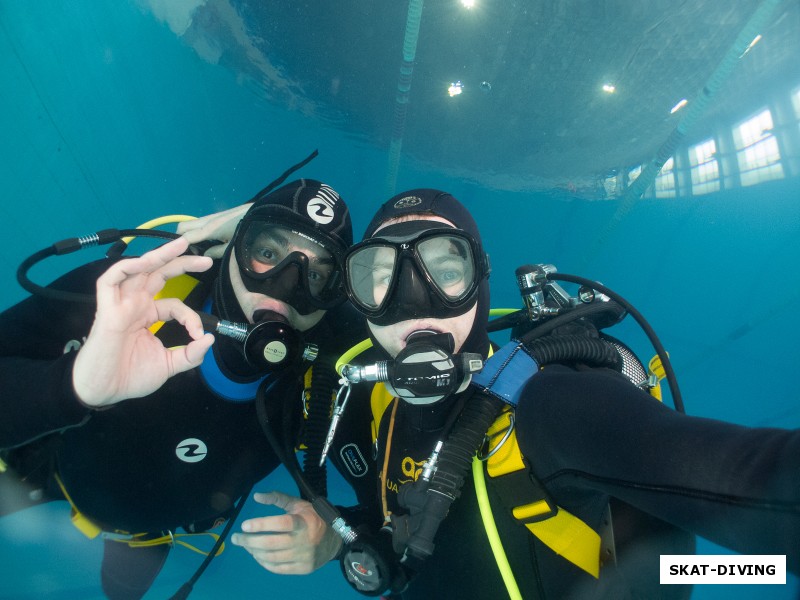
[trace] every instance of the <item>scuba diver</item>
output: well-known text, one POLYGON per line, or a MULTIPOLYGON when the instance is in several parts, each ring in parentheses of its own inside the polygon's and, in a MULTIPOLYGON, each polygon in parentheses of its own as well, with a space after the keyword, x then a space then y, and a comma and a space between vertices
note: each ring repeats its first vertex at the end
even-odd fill
MULTIPOLYGON (((755 429, 684 415, 663 405, 644 389, 658 389, 649 377, 640 385, 626 372, 625 346, 598 332, 625 315, 574 311, 584 317, 558 322, 543 339, 527 338, 526 328, 517 325, 512 334, 522 340, 496 350, 489 341, 489 265, 474 218, 452 195, 437 190, 417 189, 397 195, 383 205, 368 226, 363 241, 348 251, 345 264, 349 299, 367 319, 372 349, 341 367, 343 388, 370 389, 376 494, 348 517, 347 528, 326 516, 345 540, 337 555, 349 583, 362 594, 404 598, 496 598, 504 587, 512 598, 688 598, 690 585, 659 585, 659 556, 693 554, 695 533, 745 554, 787 554, 787 569, 800 573, 800 432, 775 429, 755 429)), ((361 418, 352 405, 345 410, 336 402, 333 421, 361 418)), ((329 433, 339 445, 348 443, 348 429, 329 433)))
MULTIPOLYGON (((287 406, 286 425, 293 444, 325 434, 336 380, 332 361, 363 327, 363 322, 345 301, 342 256, 353 240, 348 206, 331 187, 305 178, 276 188, 297 165, 256 195, 219 261, 200 255, 207 246, 191 246, 184 236, 135 258, 114 257, 92 262, 65 275, 46 288, 27 285, 37 293, 0 314, 0 384, 2 388, 0 515, 40 502, 66 499, 72 506, 73 521, 90 537, 101 534, 105 542, 101 576, 103 591, 112 599, 138 599, 149 589, 174 544, 195 545, 194 537, 226 521, 230 527, 253 487, 281 462, 261 430, 255 398, 265 405, 287 406)), ((325 493, 325 470, 308 469, 317 493, 325 493)), ((218 552, 227 530, 223 532, 202 567, 218 552)), ((178 594, 187 596, 202 569, 178 594)))

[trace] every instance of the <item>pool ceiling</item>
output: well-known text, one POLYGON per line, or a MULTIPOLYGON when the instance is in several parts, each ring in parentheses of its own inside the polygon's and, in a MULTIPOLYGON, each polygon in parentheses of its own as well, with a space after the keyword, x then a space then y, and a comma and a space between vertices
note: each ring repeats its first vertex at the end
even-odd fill
MULTIPOLYGON (((181 16, 169 15, 157 0, 142 0, 204 58, 228 67, 269 101, 322 118, 376 147, 388 148, 393 137, 402 141, 403 157, 500 187, 512 180, 533 186, 576 190, 618 168, 630 168, 650 159, 687 111, 669 112, 683 98, 691 104, 733 46, 741 31, 763 3, 754 0, 682 2, 656 0, 652 2, 563 0, 546 2, 477 0, 470 10, 459 0, 427 1, 422 8, 416 45, 407 30, 409 3, 356 0, 281 2, 214 0, 199 3, 181 16), (406 87, 398 94, 404 51, 414 56, 412 73, 406 72, 406 87), (452 96, 447 91, 455 83, 462 93, 452 96)), ((735 123, 762 107, 769 90, 800 82, 800 3, 777 1, 759 32, 761 39, 737 63, 693 131, 698 136, 717 119, 735 123)))

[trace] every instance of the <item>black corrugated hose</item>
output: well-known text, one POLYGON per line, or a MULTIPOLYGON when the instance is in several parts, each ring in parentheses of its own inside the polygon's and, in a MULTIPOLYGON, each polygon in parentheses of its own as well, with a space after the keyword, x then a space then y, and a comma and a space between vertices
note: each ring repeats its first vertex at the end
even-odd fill
POLYGON ((303 471, 306 479, 317 495, 327 496, 327 472, 325 463, 320 465, 321 454, 327 435, 330 422, 332 406, 332 392, 336 389, 337 377, 334 365, 336 359, 328 354, 320 354, 315 361, 312 374, 310 397, 308 405, 308 413, 305 423, 305 439, 306 449, 303 459, 303 471))

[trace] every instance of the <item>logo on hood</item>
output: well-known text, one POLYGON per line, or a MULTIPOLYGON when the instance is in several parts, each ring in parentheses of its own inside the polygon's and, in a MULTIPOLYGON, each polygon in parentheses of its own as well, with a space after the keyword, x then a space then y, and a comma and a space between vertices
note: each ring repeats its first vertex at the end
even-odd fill
POLYGON ((309 200, 306 209, 310 218, 321 225, 326 225, 332 222, 334 218, 334 208, 339 198, 338 194, 329 186, 322 184, 316 196, 309 200))
POLYGON ((399 209, 404 208, 409 208, 418 205, 422 203, 422 199, 418 197, 414 196, 408 196, 398 200, 394 203, 394 207, 399 209))

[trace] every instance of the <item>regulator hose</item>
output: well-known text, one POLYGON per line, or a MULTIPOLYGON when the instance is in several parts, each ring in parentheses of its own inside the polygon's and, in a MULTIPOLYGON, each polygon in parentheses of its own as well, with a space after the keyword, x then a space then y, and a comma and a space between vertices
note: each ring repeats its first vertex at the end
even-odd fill
POLYGON ((106 229, 81 237, 64 239, 36 252, 24 260, 17 269, 17 280, 21 287, 32 294, 58 301, 68 301, 86 304, 92 304, 96 302, 95 294, 84 294, 47 288, 34 283, 28 276, 29 270, 36 264, 51 256, 58 256, 71 253, 88 247, 109 244, 128 236, 150 237, 170 240, 181 236, 171 232, 149 229, 106 229))
MULTIPOLYGON (((471 470, 473 458, 483 444, 486 432, 498 416, 506 403, 471 386, 464 394, 468 395, 461 411, 439 453, 438 464, 429 482, 417 482, 400 488, 400 503, 409 507, 421 507, 421 511, 414 523, 414 530, 407 543, 405 564, 413 570, 419 570, 421 562, 434 553, 434 538, 452 503, 459 495, 467 475, 471 470), (424 501, 413 497, 420 494, 424 487, 424 501)), ((623 360, 614 346, 605 340, 572 335, 531 341, 525 345, 539 366, 552 363, 581 361, 596 366, 606 366, 619 369, 623 360)))
POLYGON ((323 448, 327 435, 330 422, 332 406, 331 390, 335 389, 337 381, 336 373, 333 366, 334 358, 327 354, 321 354, 317 359, 313 368, 312 373, 310 397, 305 424, 305 440, 306 450, 303 457, 303 472, 309 484, 315 491, 317 495, 327 496, 327 476, 326 463, 320 463, 323 448))
POLYGON ((557 362, 580 362, 599 367, 607 367, 620 370, 622 363, 622 358, 616 348, 611 344, 601 339, 577 335, 563 335, 552 338, 536 339, 529 342, 521 340, 539 365, 557 362))
MULTIPOLYGON (((406 565, 415 571, 419 570, 422 562, 434 553, 434 538, 452 503, 459 495, 467 474, 470 470, 472 458, 482 445, 486 432, 502 410, 504 403, 500 400, 471 387, 465 394, 470 394, 459 417, 455 423, 446 443, 442 447, 438 466, 427 487, 419 519, 415 524, 415 529, 408 541, 406 555, 404 559, 406 565)), ((403 493, 416 491, 417 483, 401 487, 400 502, 412 494, 403 493)))

